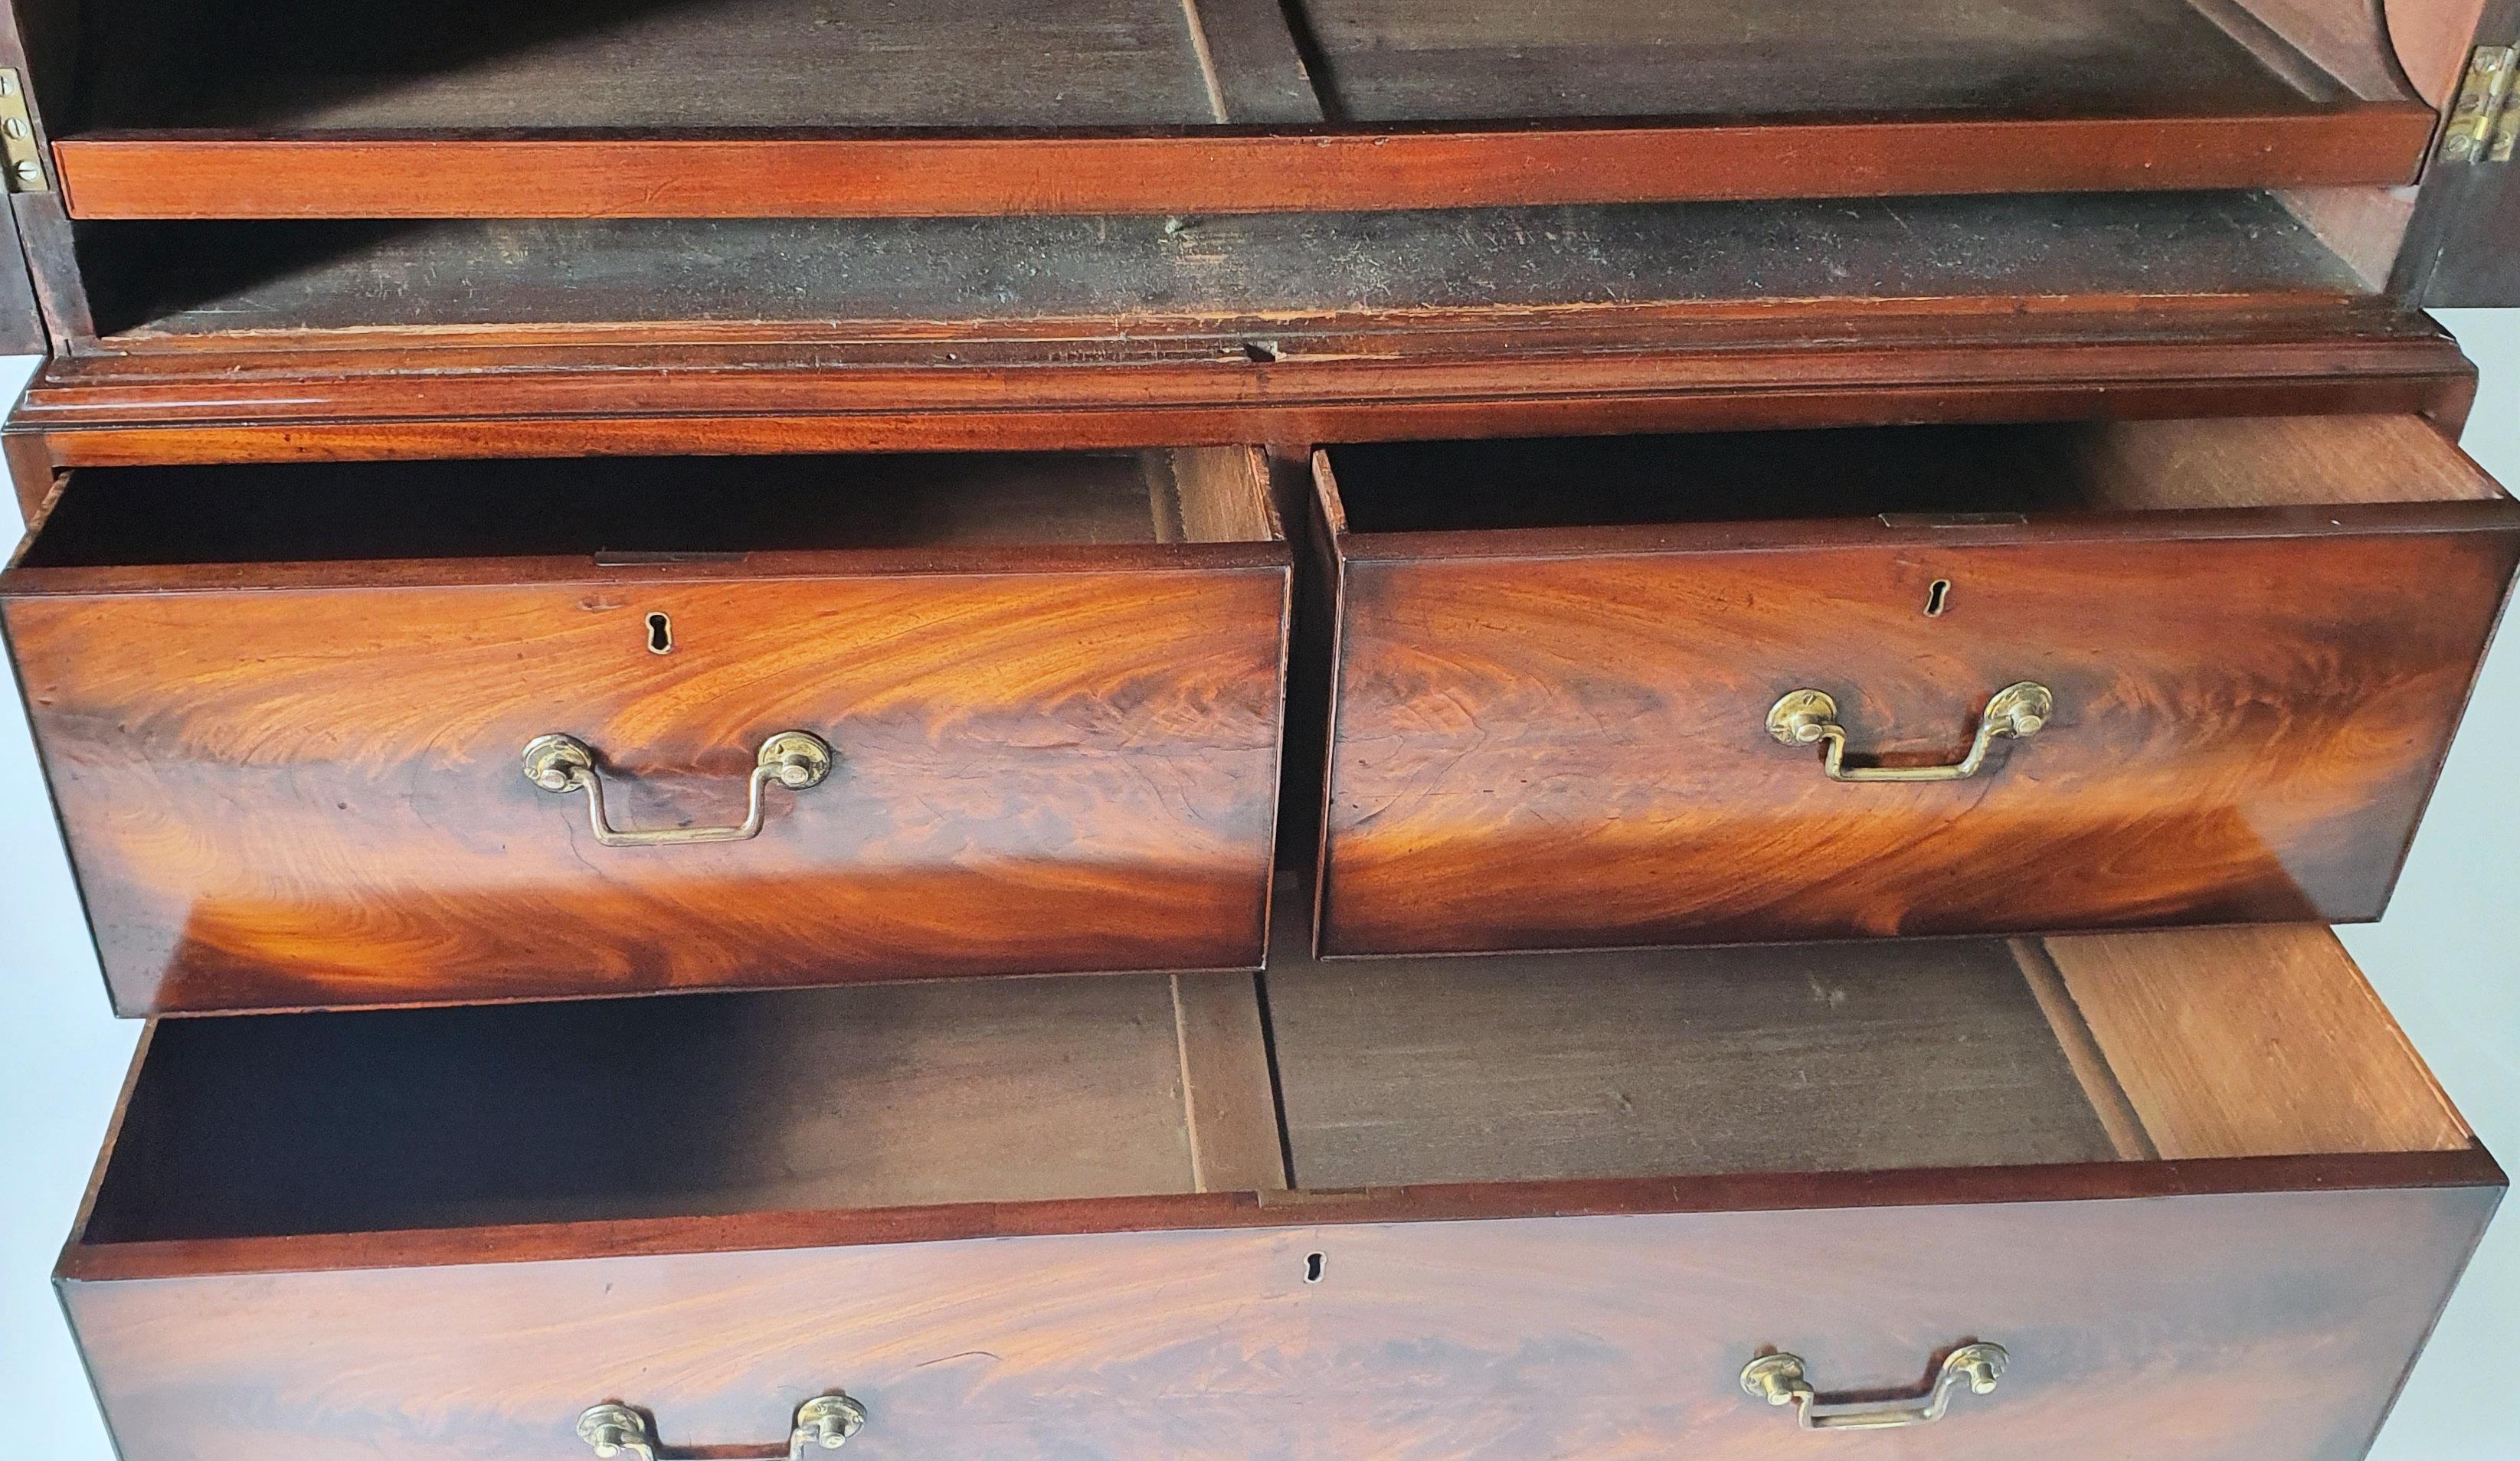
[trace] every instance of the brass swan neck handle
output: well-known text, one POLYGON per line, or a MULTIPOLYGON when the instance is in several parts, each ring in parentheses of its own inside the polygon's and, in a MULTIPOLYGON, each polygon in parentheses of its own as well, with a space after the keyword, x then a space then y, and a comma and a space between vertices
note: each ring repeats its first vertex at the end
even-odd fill
POLYGON ((1803 1430, 1876 1429, 1928 1424, 1942 1419, 1955 1393, 1964 1385, 1973 1395, 1992 1395, 2007 1367, 2009 1355, 2001 1345, 1973 1342, 1955 1349, 1943 1359, 1923 1395, 1865 1400, 1832 1400, 1820 1395, 1806 1379, 1807 1362, 1793 1353, 1772 1353, 1755 1358, 1740 1372, 1740 1385, 1748 1395, 1776 1406, 1793 1405, 1803 1430))
MULTIPOLYGON (((810 1449, 838 1449, 867 1423, 868 1412, 861 1402, 836 1392, 810 1398, 797 1407, 785 1447, 741 1452, 741 1461, 801 1461, 810 1449)), ((576 1431, 599 1458, 610 1458, 625 1453, 642 1461, 664 1461, 646 1413, 608 1400, 586 1409, 577 1420, 576 1431)), ((709 1456, 735 1461, 739 1453, 710 1448, 709 1456)))
POLYGON ((1978 724, 1970 748, 1961 761, 1948 765, 1916 767, 1847 766, 1847 730, 1837 722, 1837 702, 1823 690, 1805 688, 1788 691, 1770 710, 1766 723, 1772 737, 1788 746, 1823 745, 1822 768, 1829 779, 1852 782, 1935 782, 1967 779, 1982 771, 1994 739, 2004 736, 2025 739, 2038 733, 2053 714, 2054 696, 2046 686, 2024 681, 1999 689, 1990 699, 1978 724))
POLYGON ((522 771, 527 780, 544 791, 559 794, 583 791, 587 797, 590 826, 599 844, 615 847, 682 845, 748 840, 760 834, 766 818, 765 791, 773 781, 792 791, 803 791, 825 780, 835 759, 830 744, 804 730, 776 732, 761 743, 747 782, 747 810, 743 820, 734 825, 639 829, 616 828, 610 823, 606 808, 603 780, 590 747, 575 737, 555 731, 534 737, 522 750, 522 771))

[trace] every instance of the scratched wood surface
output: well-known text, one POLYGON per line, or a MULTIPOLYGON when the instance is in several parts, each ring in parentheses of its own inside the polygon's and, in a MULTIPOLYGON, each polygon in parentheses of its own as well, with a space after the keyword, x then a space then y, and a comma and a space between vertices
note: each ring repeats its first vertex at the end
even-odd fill
POLYGON ((867 0, 558 0, 521 12, 481 0, 457 0, 444 10, 382 6, 344 10, 313 0, 259 0, 247 4, 110 0, 90 13, 89 26, 121 39, 112 58, 94 61, 79 111, 81 128, 199 127, 277 134, 443 128, 663 130, 716 127, 1175 125, 1214 121, 1185 8, 1178 0, 1086 0, 1046 10, 1014 0, 931 0, 914 7, 867 0))
POLYGON ((2181 109, 2303 111, 2317 103, 2186 0, 2126 0, 2100 7, 2064 0, 2024 0, 1993 6, 1966 0, 1864 0, 1822 7, 1717 0, 1588 0, 1532 9, 1472 7, 1433 0, 1301 0, 1299 8, 1326 60, 1321 81, 1341 115, 1373 120, 1654 114, 1755 115, 1790 109, 1820 115, 1912 111, 2037 115, 2159 112, 2181 109), (1829 66, 1832 85, 1815 88, 1814 59, 1834 54, 1851 63, 1829 66))
POLYGON ((1812 436, 1770 438, 1776 461, 1669 446, 1654 476, 1608 447, 1599 483, 1571 456, 1570 491, 1516 490, 1515 466, 1550 459, 1474 446, 1439 459, 1403 509, 1364 509, 1343 543, 1341 641, 1320 903, 1320 947, 1344 954, 2374 917, 2386 899, 2520 553, 2511 505, 2423 424, 2339 420, 2123 429, 2151 446, 2053 457, 2048 480, 2004 481, 2026 459, 1936 448, 1902 489, 1900 441, 1884 434, 1830 456, 1812 436), (2055 715, 2036 738, 2001 743, 1977 778, 1945 784, 1840 784, 1823 776, 1818 750, 1776 744, 1764 721, 1780 693, 1807 686, 1832 694, 1856 755, 1920 765, 1958 761, 1991 693, 2028 679, 2055 691, 2055 715), (1843 492, 1866 496, 1858 510, 2034 509, 2021 522, 1965 528, 1827 519, 1843 492), (2238 498, 2277 505, 2221 516, 2143 510, 2041 526, 2058 503, 2222 507, 2238 498), (1804 496, 1822 518, 1758 526, 1640 519, 1781 515, 1804 496), (1458 532, 1461 504, 1513 530, 1458 532))
POLYGON ((1939 1352, 1969 1338, 2004 1344, 2012 1366, 1993 1395, 1962 1395, 1925 1440, 1937 1458, 2175 1454, 2200 1461, 2350 1461, 2360 1456, 2492 1207, 2493 1187, 1557 1218, 1550 1221, 1277 1226, 1257 1230, 1060 1236, 410 1268, 66 1282, 64 1293, 122 1455, 133 1461, 263 1461, 340 1456, 514 1461, 582 1455, 572 1418, 601 1398, 649 1407, 668 1445, 778 1444, 791 1408, 810 1395, 844 1388, 873 1413, 849 1451, 882 1461, 967 1454, 996 1461, 1515 1458, 1803 1457, 1817 1440, 1736 1388, 1739 1366, 1771 1346, 1804 1355, 1822 1390, 1914 1390, 1939 1352))
POLYGON ((2364 83, 2360 91, 2223 0, 2206 13, 2182 0, 1872 3, 1830 7, 1590 0, 1532 14, 1394 0, 1325 0, 1299 8, 1248 1, 1092 0, 1046 17, 999 0, 900 7, 860 0, 722 0, 714 5, 557 3, 521 20, 467 0, 449 12, 355 11, 300 4, 172 6, 124 0, 88 20, 87 86, 54 155, 75 217, 899 215, 1419 206, 1485 202, 2405 183, 2415 175, 2434 118, 2385 65, 2376 26, 2332 63, 2364 83))
MULTIPOLYGON (((1259 961, 1271 850, 1287 572, 1276 544, 1097 544, 788 552, 732 563, 597 566, 584 557, 17 568, 5 620, 115 1000, 125 1012, 369 1004, 987 973, 1252 966, 1259 961), (770 789, 765 829, 752 841, 666 848, 598 847, 582 796, 541 792, 518 770, 526 741, 559 730, 595 748, 616 826, 705 825, 738 822, 756 745, 788 728, 823 735, 838 758, 827 781, 803 792, 770 789), (651 651, 654 615, 671 625, 671 653, 651 651)), ((1118 466, 1153 537, 1151 489, 1125 457, 1118 466)))
POLYGON ((2110 1160, 2114 1151, 2008 951, 1994 941, 1905 941, 1900 943, 1321 962, 1274 957, 1265 980, 1295 1181, 1312 1188, 1743 1171, 1864 1171, 2110 1160))
POLYGON ((811 220, 471 220, 99 225, 82 242, 92 309, 125 349, 158 339, 382 327, 539 326, 631 322, 985 322, 995 333, 1031 332, 1061 318, 1097 322, 1099 339, 1117 319, 1140 331, 1171 322, 1277 322, 1444 309, 1493 316, 1686 301, 1774 305, 1781 299, 1888 300, 2020 298, 2201 295, 2228 310, 2237 295, 2348 297, 2362 288, 2312 232, 2262 194, 1460 208, 1387 213, 811 220))

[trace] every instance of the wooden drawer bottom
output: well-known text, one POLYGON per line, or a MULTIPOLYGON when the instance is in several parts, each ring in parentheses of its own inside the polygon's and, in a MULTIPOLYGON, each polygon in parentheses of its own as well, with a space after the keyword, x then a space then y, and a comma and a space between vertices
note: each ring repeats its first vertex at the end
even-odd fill
POLYGON ((1764 1457, 1828 1449, 1741 1385, 1754 1356, 1798 1355, 1817 1420, 1852 1413, 1932 1427, 1882 1454, 2348 1458, 2361 1454, 2499 1195, 2502 1180, 2325 930, 2286 928, 2063 940, 1315 964, 1284 951, 1267 973, 908 985, 599 1003, 167 1022, 148 1044, 60 1282, 124 1457, 583 1457, 580 1413, 608 1400, 635 1408, 665 1448, 784 1446, 791 1414, 815 1395, 843 1391, 868 1416, 848 1452, 869 1458, 1764 1457), (2001 1346, 2001 1381, 1921 1419, 1947 1356, 2001 1346))

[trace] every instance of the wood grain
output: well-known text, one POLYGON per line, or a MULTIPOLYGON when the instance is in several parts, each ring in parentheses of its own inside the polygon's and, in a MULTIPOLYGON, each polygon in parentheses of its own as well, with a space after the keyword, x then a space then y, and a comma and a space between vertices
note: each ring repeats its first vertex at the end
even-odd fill
MULTIPOLYGON (((1339 666, 1322 890, 1321 948, 1342 954, 2374 917, 2385 900, 2520 552, 2508 502, 2156 513, 1977 527, 1833 522, 1558 527, 1552 499, 1490 496, 1541 515, 1514 531, 1375 534, 1349 500, 1339 666), (2028 678, 2057 692, 2057 717, 1970 782, 1846 786, 1823 778, 1815 753, 1777 746, 1763 722, 1778 695, 1807 685, 1832 693, 1857 750, 1921 764, 1955 760, 1993 689, 2028 678), (1934 580, 1950 582, 1947 613, 1923 614, 1934 580)), ((2390 468, 2389 485, 2409 501, 2431 490, 2421 465, 2390 468)), ((2419 428, 2391 439, 2454 464, 2449 445, 2419 428)), ((2185 458, 2211 482, 2214 453, 2185 458)))
POLYGON ((2016 939, 2007 942, 2028 990, 2046 1017, 2060 1051, 2082 1086, 2091 1109, 2103 1128, 2118 1158, 2127 1161, 2156 1161, 2161 1156, 2109 1062, 2076 1004, 2043 939, 2016 939))
MULTIPOLYGON (((1256 1044, 1249 976, 1027 981, 539 1006, 160 1023, 121 1115, 96 1207, 65 1255, 61 1288, 118 1445, 132 1459, 564 1455, 575 1413, 602 1397, 647 1406, 675 1446, 758 1444, 805 1395, 844 1387, 876 1417, 853 1444, 880 1457, 1617 1455, 1781 1456, 1809 1439, 1733 1387, 1740 1362, 1766 1348, 1791 1348, 1832 1388, 1912 1388, 1940 1350, 1972 1337, 2005 1344, 2013 1371, 1933 1434, 1937 1453, 1977 1459, 2073 1449, 2089 1438, 2210 1458, 2358 1457, 2500 1193, 2500 1175, 2474 1147, 2334 1157, 1487 1182, 1348 1192, 1189 1192, 1189 1132, 1213 1057, 1256 1044), (770 1202, 914 1200, 966 1192, 1168 1186, 1142 1196, 779 1213, 770 1202), (466 1186, 502 1196, 521 1224, 325 1232, 342 1222, 482 1222, 466 1186), (1174 989, 1216 1019, 1166 1017, 1174 989)), ((2021 989, 1974 1013, 1907 977, 1935 957, 1984 997, 2007 967, 2001 944, 1875 951, 1813 951, 1819 989, 1725 977, 1726 955, 1665 955, 1672 986, 1813 1034, 1818 1086, 1861 1050, 1828 1032, 1868 1026, 1881 1062, 1916 1057, 1956 1092, 1992 1093, 1954 1050, 2034 1043, 2040 1017, 2021 989)), ((1420 1081, 1464 1040, 1512 1046, 1523 1027, 1481 1022, 1551 994, 1448 983, 1408 998, 1413 965, 1389 965, 1379 989, 1355 966, 1310 970, 1307 1075, 1329 1106, 1393 1111, 1435 1088, 1476 1099, 1408 1114, 1433 1131, 1484 1109, 1541 1123, 1517 1058, 1460 1066, 1461 1083, 1420 1081), (1432 1042, 1394 1041, 1413 1004, 1432 1042)), ((2335 1091, 2318 1040, 2269 1077, 2313 1099, 2335 1091)), ((2347 988, 2351 968, 2333 957, 2294 971, 2314 997, 2347 988)), ((2278 998, 2254 1003, 2267 1029, 2332 1017, 2278 998)), ((2155 997, 2164 982, 2142 967, 2088 977, 2155 997)), ((1651 995, 1623 960, 1596 956, 1561 966, 1614 971, 1628 994, 1651 995)), ((1820 1151, 1832 1133, 1787 1124, 1792 1147, 1820 1151)), ((1666 1058, 1721 1041, 1677 1028, 1666 1058)))
POLYGON ((2453 432, 2474 401, 2475 369, 2426 318, 2306 297, 2285 308, 2189 294, 2132 301, 1998 298, 1863 307, 1860 324, 1832 302, 1670 305, 1227 321, 1277 346, 1278 360, 1213 359, 1218 325, 1134 323, 1129 344, 1093 336, 1087 320, 1051 321, 1032 338, 1010 326, 964 325, 942 343, 861 326, 835 335, 840 345, 771 344, 772 334, 663 346, 556 337, 538 345, 441 334, 417 376, 386 332, 332 348, 175 351, 54 360, 34 381, 7 437, 33 466, 19 482, 30 509, 57 466, 340 460, 1106 447, 1169 440, 1263 439, 1307 449, 1316 441, 1837 425, 1894 421, 1970 421, 2388 412, 2420 415, 2453 432))
POLYGON ((1243 124, 1315 123, 1325 119, 1322 103, 1281 0, 1182 0, 1210 87, 1212 120, 1243 124))
POLYGON ((1261 1230, 1076 1236, 334 1272, 66 1282, 64 1295, 122 1454, 135 1460, 573 1455, 575 1413, 608 1396, 651 1408, 672 1445, 772 1442, 802 1397, 842 1387, 874 1414, 852 1448, 873 1457, 1047 1457, 1660 1456, 1774 1457, 1809 1448, 1789 1419, 1740 1395, 1733 1375, 1763 1346, 1792 1349, 1829 1388, 1913 1388, 1937 1351, 1972 1336, 2004 1343, 2013 1367, 1996 1395, 1963 1398, 1933 1436, 1935 1454, 1973 1461, 2032 1453, 2164 1452, 2209 1461, 2359 1457, 2492 1207, 2494 1189, 2456 1188, 1868 1210, 1849 1208, 1515 1221, 1325 1226, 1297 1212, 1261 1230))
POLYGON ((1280 1138, 1274 1081, 1255 976, 1237 972, 1172 975, 1171 990, 1186 1113, 1194 1166, 1195 1190, 1203 1192, 1270 1191, 1289 1185, 1280 1138))
POLYGON ((2363 979, 2324 928, 2184 930, 2161 935, 2050 939, 2046 948, 2161 1155, 2167 1158, 2458 1148, 2474 1138, 2363 979))
POLYGON ((2020 119, 1422 130, 1371 129, 1098 137, 1013 136, 597 140, 437 137, 429 140, 202 138, 199 134, 99 133, 57 141, 53 155, 75 219, 919 217, 1121 213, 1155 214, 1364 210, 1674 200, 2303 187, 2413 182, 2436 121, 2431 110, 2409 102, 2358 104, 2335 111, 2136 118, 2020 119))
POLYGON ((1286 580, 1283 549, 1265 544, 762 554, 746 563, 591 567, 585 558, 15 569, 5 619, 111 980, 126 1012, 392 1003, 972 973, 1245 966, 1259 962, 1273 824, 1286 580), (596 847, 582 799, 540 792, 517 769, 525 740, 562 730, 595 747, 621 825, 736 821, 755 744, 790 727, 821 733, 839 753, 832 778, 803 794, 773 789, 766 830, 751 842, 665 849, 596 847), (675 651, 650 653, 645 621, 667 614, 675 651))

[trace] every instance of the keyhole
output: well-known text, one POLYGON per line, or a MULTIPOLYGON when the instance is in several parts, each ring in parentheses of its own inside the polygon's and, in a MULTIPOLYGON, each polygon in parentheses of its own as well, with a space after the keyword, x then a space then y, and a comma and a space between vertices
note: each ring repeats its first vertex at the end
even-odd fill
POLYGON ((1948 579, 1937 579, 1930 584, 1923 612, 1928 617, 1940 617, 1945 610, 1952 585, 1948 579))
POLYGON ((1322 1279, 1326 1255, 1319 1252, 1308 1254, 1306 1262, 1305 1282, 1310 1283, 1318 1283, 1322 1279))
POLYGON ((661 655, 671 652, 673 645, 669 616, 661 612, 654 612, 647 615, 648 647, 651 652, 661 655))

